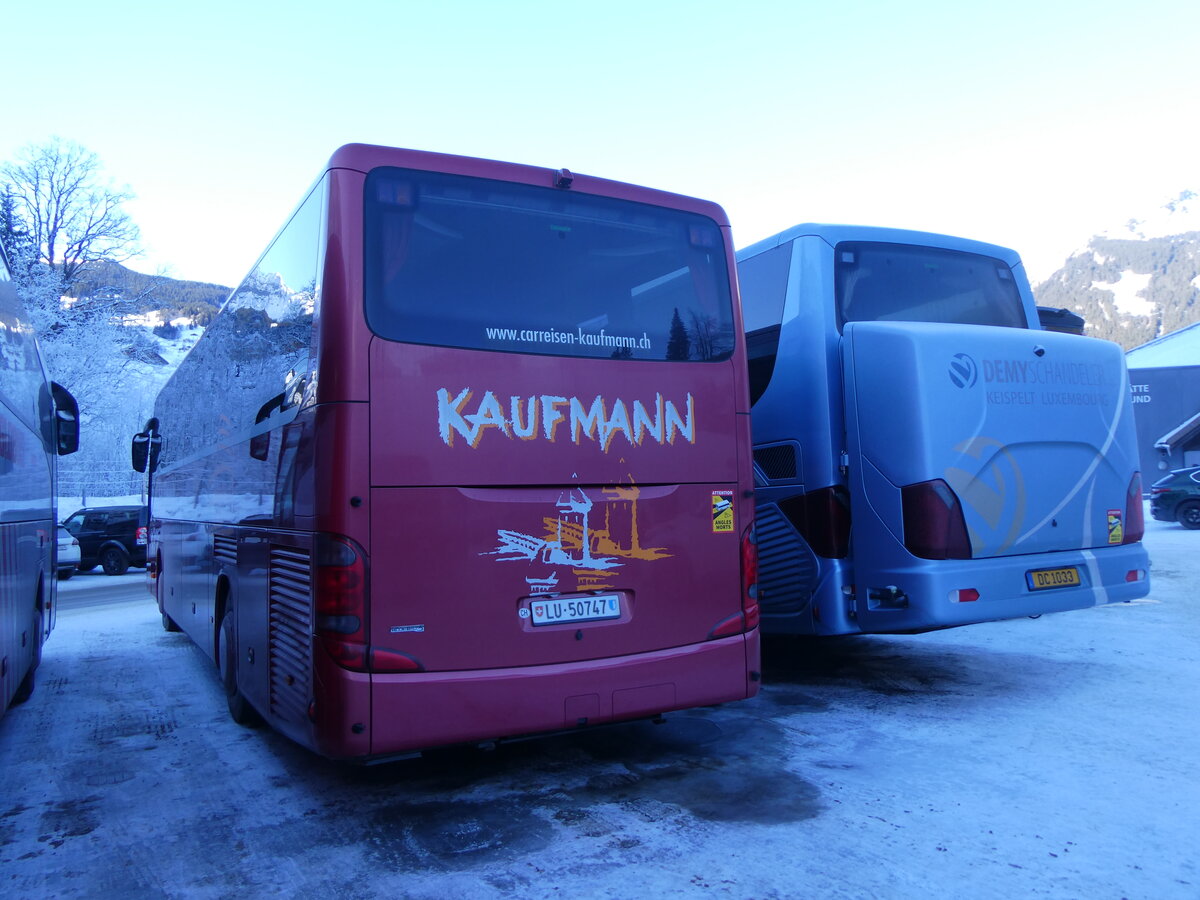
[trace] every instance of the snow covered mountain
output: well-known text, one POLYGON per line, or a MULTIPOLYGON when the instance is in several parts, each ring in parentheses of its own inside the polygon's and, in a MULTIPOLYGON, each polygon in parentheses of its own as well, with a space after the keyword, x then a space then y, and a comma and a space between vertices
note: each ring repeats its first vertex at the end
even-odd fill
POLYGON ((81 443, 79 452, 59 460, 59 497, 64 514, 103 498, 136 496, 142 489, 143 477, 132 471, 128 443, 152 412, 154 396, 201 334, 228 292, 225 287, 144 275, 115 264, 101 264, 62 301, 58 320, 38 335, 49 374, 73 393, 80 405, 81 443))
POLYGON ((1087 334, 1115 341, 1127 350, 1200 320, 1200 194, 1187 190, 1143 217, 1131 219, 1092 237, 1085 248, 1073 253, 1059 270, 1033 289, 1039 305, 1067 308, 1085 317, 1087 334))

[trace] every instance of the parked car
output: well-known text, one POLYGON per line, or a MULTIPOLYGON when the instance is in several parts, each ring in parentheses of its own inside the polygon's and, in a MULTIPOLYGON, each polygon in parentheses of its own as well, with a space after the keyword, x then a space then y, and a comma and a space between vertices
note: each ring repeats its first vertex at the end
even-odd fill
POLYGON ((122 575, 131 566, 144 568, 146 564, 147 528, 147 509, 143 506, 92 507, 78 510, 61 524, 78 540, 80 553, 79 571, 87 572, 99 564, 107 575, 122 575))
POLYGON ((68 579, 75 574, 81 558, 79 541, 63 526, 59 525, 57 529, 56 561, 57 577, 61 580, 68 579))
POLYGON ((1150 487, 1150 509, 1152 517, 1157 520, 1169 522, 1177 522, 1189 529, 1200 529, 1200 465, 1187 468, 1175 470, 1157 481, 1150 487))

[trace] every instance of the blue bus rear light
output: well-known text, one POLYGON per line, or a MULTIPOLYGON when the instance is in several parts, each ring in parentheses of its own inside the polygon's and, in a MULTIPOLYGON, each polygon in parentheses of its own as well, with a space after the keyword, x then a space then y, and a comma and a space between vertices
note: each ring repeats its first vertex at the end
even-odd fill
POLYGON ((839 484, 810 491, 805 494, 779 501, 778 505, 780 509, 815 553, 823 557, 841 559, 848 555, 851 524, 850 497, 847 489, 839 484))
POLYGON ((960 501, 947 484, 941 478, 902 487, 904 546, 915 556, 926 559, 968 559, 972 557, 972 550, 960 501))

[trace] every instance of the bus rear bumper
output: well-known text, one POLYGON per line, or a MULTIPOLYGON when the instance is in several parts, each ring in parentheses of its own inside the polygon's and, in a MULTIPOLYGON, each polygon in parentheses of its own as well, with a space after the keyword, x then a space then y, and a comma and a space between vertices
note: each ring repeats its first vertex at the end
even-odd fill
POLYGON ((1114 547, 987 559, 922 561, 906 570, 898 569, 888 573, 888 587, 856 586, 857 629, 865 633, 889 633, 923 631, 975 623, 1081 609, 1137 599, 1149 593, 1149 559, 1141 543, 1114 547), (889 597, 886 589, 894 585, 902 596, 889 597), (1037 572, 1044 586, 1035 586, 1037 572), (1051 577, 1063 579, 1061 584, 1053 584, 1051 577))
MULTIPOLYGON (((370 748, 367 760, 358 753, 340 754, 336 745, 320 748, 325 755, 367 761, 450 744, 485 742, 606 723, 651 717, 665 712, 744 699, 757 694, 759 683, 759 632, 755 631, 697 645, 623 657, 534 667, 371 676, 370 748)), ((347 748, 362 746, 346 725, 347 748)))

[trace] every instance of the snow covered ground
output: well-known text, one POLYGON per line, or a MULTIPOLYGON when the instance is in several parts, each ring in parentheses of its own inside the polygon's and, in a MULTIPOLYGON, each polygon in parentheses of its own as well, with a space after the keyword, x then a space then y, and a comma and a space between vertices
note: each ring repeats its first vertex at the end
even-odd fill
MULTIPOLYGON (((1196 595, 1200 533, 1150 521, 1153 594, 1137 603, 910 637, 767 642, 763 694, 749 702, 673 715, 662 725, 642 723, 504 746, 493 752, 447 752, 383 767, 356 769, 324 762, 269 731, 248 731, 231 723, 209 661, 181 635, 165 633, 139 581, 129 575, 129 602, 61 610, 33 699, 0 719, 0 892, 10 897, 576 897, 1197 898, 1200 894, 1196 839, 1200 831, 1200 602, 1196 595)), ((69 596, 87 588, 82 577, 71 580, 69 596)))

